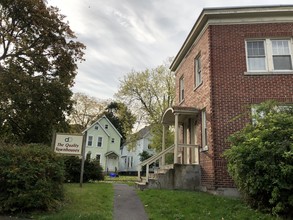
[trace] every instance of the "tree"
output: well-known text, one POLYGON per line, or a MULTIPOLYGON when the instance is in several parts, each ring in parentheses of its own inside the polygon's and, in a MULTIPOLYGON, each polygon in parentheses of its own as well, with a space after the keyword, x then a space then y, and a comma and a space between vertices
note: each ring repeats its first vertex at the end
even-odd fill
POLYGON ((242 130, 230 136, 231 148, 225 152, 225 156, 228 161, 228 170, 235 182, 238 188, 250 205, 265 210, 269 210, 275 214, 285 214, 293 217, 293 136, 293 106, 284 107, 272 102, 268 102, 262 104, 256 108, 256 114, 252 118, 254 123, 248 125, 242 130))
POLYGON ((145 123, 151 125, 153 129, 153 136, 159 137, 153 139, 159 142, 153 142, 153 146, 156 148, 160 148, 161 144, 161 140, 162 134, 156 131, 161 130, 161 118, 165 110, 172 105, 175 95, 175 77, 173 73, 167 68, 168 64, 165 64, 153 69, 147 69, 141 72, 137 72, 133 71, 126 75, 122 81, 120 82, 120 86, 118 91, 115 95, 117 99, 124 102, 136 114, 137 118, 141 119, 145 123))
POLYGON ((96 98, 80 93, 75 93, 72 99, 74 103, 73 106, 73 110, 69 118, 72 130, 74 128, 76 128, 72 131, 79 133, 78 132, 84 131, 83 130, 88 127, 88 125, 92 124, 97 117, 106 107, 106 101, 98 100, 96 98))
POLYGON ((106 116, 111 122, 119 132, 122 136, 122 141, 121 145, 126 139, 126 137, 132 133, 133 126, 136 120, 136 118, 127 107, 125 104, 118 102, 111 102, 107 107, 105 111, 102 114, 106 116))
POLYGON ((35 142, 36 143, 49 143, 53 129, 61 131, 67 129, 66 116, 71 111, 72 103, 70 99, 72 95, 70 89, 73 85, 75 76, 77 72, 77 62, 83 60, 83 50, 86 47, 81 43, 75 40, 75 35, 67 23, 63 22, 64 16, 60 14, 58 9, 53 7, 48 7, 43 1, 37 0, 1 0, 0 5, 0 90, 1 95, 0 100, 0 133, 2 140, 4 136, 6 141, 17 141, 25 143, 35 142))

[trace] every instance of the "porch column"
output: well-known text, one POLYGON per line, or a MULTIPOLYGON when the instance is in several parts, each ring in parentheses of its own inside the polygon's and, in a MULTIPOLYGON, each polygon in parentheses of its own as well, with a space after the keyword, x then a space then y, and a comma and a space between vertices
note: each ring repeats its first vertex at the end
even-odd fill
POLYGON ((141 166, 139 164, 138 169, 138 181, 141 181, 141 166))
POLYGON ((149 178, 149 164, 146 164, 146 182, 148 182, 149 178))
POLYGON ((178 163, 178 149, 179 133, 179 127, 178 123, 179 119, 179 114, 177 113, 173 114, 175 115, 175 125, 174 140, 174 164, 178 163))
MULTIPOLYGON (((163 130, 162 145, 162 151, 166 150, 165 149, 165 145, 166 133, 166 125, 163 125, 163 130)), ((162 158, 161 165, 164 166, 165 164, 165 155, 163 155, 162 158)))
MULTIPOLYGON (((187 139, 187 135, 188 125, 187 121, 184 122, 183 131, 183 144, 188 144, 187 139)), ((183 151, 183 164, 187 164, 188 150, 190 149, 186 147, 184 147, 182 153, 183 151)))

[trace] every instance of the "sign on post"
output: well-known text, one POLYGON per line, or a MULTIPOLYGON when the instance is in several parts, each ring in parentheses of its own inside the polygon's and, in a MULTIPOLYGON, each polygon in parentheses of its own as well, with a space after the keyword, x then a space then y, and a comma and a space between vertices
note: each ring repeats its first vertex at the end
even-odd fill
POLYGON ((54 148, 54 152, 62 154, 73 155, 82 155, 83 136, 83 135, 62 134, 58 134, 58 132, 56 135, 54 148))

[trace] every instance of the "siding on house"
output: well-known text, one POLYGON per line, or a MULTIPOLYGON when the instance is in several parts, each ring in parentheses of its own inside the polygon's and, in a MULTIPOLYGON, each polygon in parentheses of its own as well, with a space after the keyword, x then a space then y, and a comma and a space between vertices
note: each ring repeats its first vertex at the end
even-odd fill
POLYGON ((90 153, 91 157, 91 159, 96 159, 97 155, 100 155, 100 163, 104 170, 105 171, 115 171, 115 166, 118 172, 119 168, 120 147, 121 143, 121 136, 120 134, 113 125, 106 117, 107 116, 103 116, 94 123, 88 128, 83 132, 87 131, 87 139, 86 143, 85 154, 86 154, 90 153), (115 161, 111 161, 115 164, 111 165, 109 163, 109 159, 104 155, 109 152, 114 152, 117 156, 117 160, 115 161), (92 146, 88 146, 88 139, 89 135, 93 137, 92 146), (100 137, 102 138, 102 143, 101 147, 97 146, 99 136, 100 137), (114 139, 114 143, 113 144, 112 139, 114 139))
POLYGON ((133 149, 130 149, 129 144, 129 143, 124 144, 121 149, 121 156, 119 165, 120 169, 120 172, 137 172, 138 170, 138 164, 141 163, 140 159, 140 155, 143 151, 147 151, 148 153, 152 155, 155 153, 154 150, 150 149, 149 147, 151 140, 151 136, 149 127, 147 126, 142 129, 137 133, 138 137, 133 149))

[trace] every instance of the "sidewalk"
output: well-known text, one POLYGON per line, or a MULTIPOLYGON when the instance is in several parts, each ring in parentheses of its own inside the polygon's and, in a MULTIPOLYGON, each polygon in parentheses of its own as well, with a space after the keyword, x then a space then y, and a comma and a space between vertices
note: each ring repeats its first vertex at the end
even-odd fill
POLYGON ((139 198, 138 197, 133 187, 131 187, 125 184, 114 184, 114 220, 148 220, 148 218, 143 205, 139 198))

